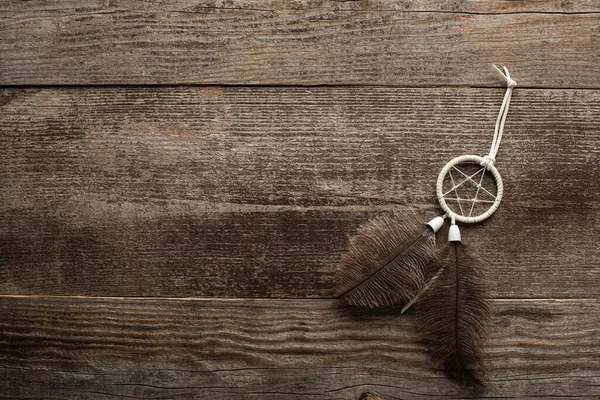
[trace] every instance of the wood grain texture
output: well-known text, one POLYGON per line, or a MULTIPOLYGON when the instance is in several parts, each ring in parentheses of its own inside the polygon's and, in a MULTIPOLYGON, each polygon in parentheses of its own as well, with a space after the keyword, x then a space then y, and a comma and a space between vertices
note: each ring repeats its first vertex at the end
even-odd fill
MULTIPOLYGON (((423 211, 426 218, 439 213, 433 186, 439 170, 447 160, 464 153, 486 154, 491 138, 496 114, 503 93, 502 89, 285 88, 120 88, 6 89, 0 92, 0 186, 0 292, 6 294, 94 295, 105 296, 188 296, 331 297, 337 259, 346 248, 348 236, 371 217, 392 209, 423 211)), ((600 136, 596 128, 600 113, 599 92, 587 90, 516 90, 497 165, 504 178, 506 196, 498 212, 487 223, 463 230, 466 240, 490 263, 495 297, 584 298, 599 296, 600 250, 597 245, 600 200, 598 190, 600 136)))
POLYGON ((600 46, 597 2, 550 1, 546 2, 481 1, 473 2, 453 1, 415 2, 373 1, 329 2, 325 1, 297 2, 280 1, 259 2, 239 0, 228 2, 210 1, 206 2, 186 1, 149 2, 133 0, 76 2, 72 1, 52 2, 38 0, 24 3, 17 1, 3 2, 0 23, 0 85, 111 84, 286 84, 303 85, 330 84, 424 86, 449 85, 497 86, 496 74, 488 67, 493 63, 508 65, 522 87, 575 88, 598 88, 600 46))
POLYGON ((397 311, 349 308, 334 300, 260 300, 254 299, 186 300, 1 297, 0 305, 0 392, 4 398, 85 399, 113 398, 226 399, 236 398, 285 399, 313 398, 324 399, 357 399, 364 391, 374 392, 386 399, 473 398, 572 398, 591 399, 600 396, 600 310, 598 301, 497 301, 485 361, 491 371, 485 389, 477 392, 458 387, 432 366, 422 346, 411 315, 400 316, 397 311))
POLYGON ((468 1, 434 0, 322 0, 283 1, 279 0, 206 0, 198 2, 187 0, 165 0, 151 4, 137 0, 112 0, 108 2, 101 0, 57 0, 53 1, 37 0, 26 2, 12 1, 4 1, 0 10, 6 14, 13 13, 33 14, 41 12, 63 13, 68 12, 96 11, 112 7, 116 9, 128 7, 135 8, 153 8, 192 12, 200 10, 226 9, 269 11, 286 10, 304 10, 317 9, 339 11, 391 11, 476 13, 491 14, 518 13, 557 13, 572 14, 600 12, 600 6, 596 0, 536 0, 528 1, 500 0, 492 1, 488 0, 468 1))
POLYGON ((389 399, 600 399, 600 248, 597 237, 600 220, 600 90, 600 3, 596 0, 431 0, 307 1, 268 0, 36 0, 0 2, 0 170, 0 399, 358 399, 365 391, 389 399), (457 386, 431 364, 414 323, 415 307, 402 317, 394 310, 361 310, 331 299, 336 265, 350 235, 369 218, 391 210, 417 211, 429 218, 439 213, 432 188, 440 167, 456 154, 486 154, 503 90, 491 64, 507 65, 518 82, 497 163, 507 190, 501 209, 485 224, 463 230, 464 240, 489 262, 495 309, 485 362, 490 372, 484 389, 476 391, 457 386))

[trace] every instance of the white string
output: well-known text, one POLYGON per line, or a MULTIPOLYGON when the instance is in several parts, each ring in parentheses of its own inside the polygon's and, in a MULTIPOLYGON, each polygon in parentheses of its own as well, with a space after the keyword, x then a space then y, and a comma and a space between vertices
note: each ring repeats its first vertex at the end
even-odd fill
MULTIPOLYGON (((462 174, 466 178, 462 181, 460 183, 456 184, 455 183, 452 176, 449 177, 451 177, 452 183, 453 186, 447 192, 443 193, 443 197, 444 196, 460 187, 465 183, 469 181, 473 182, 472 178, 476 175, 483 171, 486 168, 483 168, 472 174, 472 175, 468 176, 462 171, 455 166, 452 167, 452 168, 462 174)), ((450 175, 450 170, 449 172, 448 170, 449 174, 450 175)))
POLYGON ((471 217, 476 202, 478 201, 477 198, 482 187, 482 185, 485 173, 485 169, 482 173, 479 183, 477 186, 477 189, 471 205, 470 211, 468 216, 471 217))
POLYGON ((492 65, 505 80, 507 84, 507 88, 499 113, 496 121, 494 135, 489 154, 485 158, 484 166, 489 170, 489 165, 495 163, 495 158, 499 148, 502 137, 503 130, 509 107, 512 95, 512 91, 517 84, 510 76, 510 74, 507 68, 503 67, 504 72, 495 65, 492 65))
POLYGON ((463 214, 464 214, 461 203, 460 202, 460 198, 456 189, 457 187, 454 181, 451 171, 448 171, 454 190, 455 196, 456 196, 456 200, 459 206, 462 215, 463 214))
MULTIPOLYGON (((469 199, 461 198, 460 201, 472 202, 477 203, 487 203, 492 204, 495 202, 491 200, 471 199, 469 199)), ((449 201, 459 201, 455 198, 450 197, 443 197, 444 200, 449 201)))
MULTIPOLYGON (((452 167, 466 178, 465 181, 469 181, 477 187, 482 189, 483 190, 489 195, 495 198, 497 197, 493 195, 493 194, 475 181, 472 178, 475 174, 470 176, 467 175, 462 171, 454 166, 452 167)), ((477 172, 476 174, 478 173, 484 171, 483 167, 482 169, 477 172)))

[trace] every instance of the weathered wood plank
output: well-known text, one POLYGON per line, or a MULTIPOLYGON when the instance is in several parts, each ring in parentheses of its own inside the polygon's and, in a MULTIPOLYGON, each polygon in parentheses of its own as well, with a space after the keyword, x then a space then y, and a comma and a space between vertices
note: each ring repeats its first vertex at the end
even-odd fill
POLYGON ((358 84, 377 84, 411 86, 459 85, 497 86, 496 75, 490 68, 491 63, 508 64, 522 87, 598 87, 600 44, 598 37, 598 2, 539 2, 484 1, 472 2, 438 1, 432 3, 381 1, 299 3, 282 0, 265 3, 239 0, 224 3, 212 1, 156 2, 118 1, 59 2, 3 2, 0 23, 0 85, 103 84, 358 84))
MULTIPOLYGON (((464 153, 486 154, 503 90, 497 89, 288 88, 67 88, 38 90, 8 89, 0 91, 0 252, 0 293, 9 294, 149 296, 209 296, 330 297, 337 260, 346 247, 347 239, 361 223, 383 211, 398 208, 424 211, 429 217, 438 213, 432 186, 439 170, 448 159, 464 153)), ((504 177, 506 192, 503 205, 492 219, 481 226, 465 229, 463 235, 490 261, 495 297, 582 298, 599 296, 600 251, 596 236, 599 219, 599 92, 586 90, 518 90, 515 95, 497 165, 504 177)))
POLYGON ((64 13, 90 11, 95 12, 110 8, 116 9, 127 8, 137 9, 144 8, 155 8, 183 12, 192 12, 227 9, 268 11, 287 10, 306 10, 315 9, 339 11, 396 11, 474 13, 496 14, 513 13, 587 13, 600 12, 600 6, 596 0, 580 0, 576 1, 554 0, 523 1, 505 0, 454 1, 450 0, 370 0, 366 1, 354 0, 314 0, 292 1, 270 0, 241 0, 229 1, 217 0, 196 2, 188 0, 164 0, 157 4, 151 4, 138 0, 112 0, 108 3, 102 0, 57 0, 49 2, 44 0, 33 0, 26 3, 17 1, 5 1, 0 9, 6 16, 12 13, 31 16, 40 12, 64 13))
POLYGON ((600 396, 600 301, 497 301, 485 360, 491 371, 484 390, 476 391, 461 388, 447 379, 430 362, 422 346, 411 315, 400 316, 397 311, 387 310, 370 311, 346 307, 334 300, 258 300, 254 299, 220 300, 179 300, 1 297, 0 302, 0 393, 7 398, 155 398, 183 399, 190 398, 230 399, 235 398, 290 398, 357 399, 363 391, 375 392, 387 399, 470 398, 556 398, 565 396, 589 399, 600 396))

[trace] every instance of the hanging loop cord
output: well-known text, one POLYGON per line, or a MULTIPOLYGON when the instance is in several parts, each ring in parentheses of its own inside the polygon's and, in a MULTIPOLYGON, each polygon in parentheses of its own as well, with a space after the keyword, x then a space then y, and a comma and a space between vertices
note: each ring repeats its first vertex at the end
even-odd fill
POLYGON ((507 85, 507 89, 503 101, 496 121, 494 134, 492 143, 489 154, 484 157, 485 162, 481 164, 489 170, 491 165, 495 162, 495 158, 499 148, 502 137, 503 130, 509 107, 512 95, 512 91, 518 84, 511 78, 507 68, 503 66, 503 71, 499 69, 495 64, 494 67, 497 71, 504 79, 507 85))

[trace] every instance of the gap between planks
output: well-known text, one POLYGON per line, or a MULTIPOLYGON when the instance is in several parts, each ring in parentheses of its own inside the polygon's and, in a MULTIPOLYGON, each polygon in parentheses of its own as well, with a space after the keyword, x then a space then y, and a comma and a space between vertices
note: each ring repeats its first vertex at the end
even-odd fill
MULTIPOLYGON (((248 300, 275 301, 287 300, 296 302, 301 301, 309 301, 313 302, 330 301, 336 300, 336 297, 309 297, 305 298, 291 297, 244 297, 240 296, 232 297, 211 297, 207 296, 191 297, 169 297, 147 296, 93 296, 75 295, 71 296, 67 295, 43 295, 21 294, 0 294, 0 299, 4 298, 45 299, 43 298, 54 299, 82 299, 101 300, 154 301, 216 301, 231 302, 248 300)), ((495 302, 550 302, 587 302, 600 300, 600 297, 591 297, 589 298, 491 298, 495 302)))
MULTIPOLYGON (((499 81, 499 85, 455 84, 393 84, 321 83, 289 83, 284 84, 276 83, 160 83, 101 83, 45 84, 41 83, 31 84, 14 84, 6 83, 0 84, 0 90, 7 89, 55 89, 59 90, 64 89, 149 89, 203 88, 252 89, 273 88, 286 89, 301 88, 316 89, 320 88, 329 89, 339 88, 344 89, 400 89, 455 89, 464 90, 469 89, 494 90, 507 88, 499 81)), ((599 91, 600 88, 592 86, 572 86, 555 87, 547 86, 526 85, 528 86, 517 86, 519 91, 537 91, 542 90, 563 91, 580 90, 599 91)), ((491 68, 495 64, 489 64, 491 68)))

